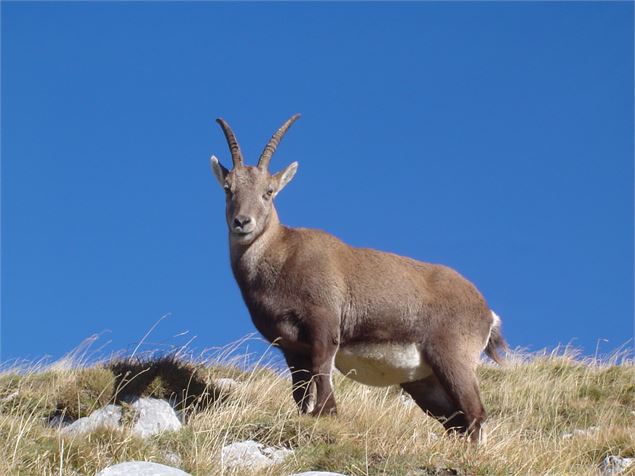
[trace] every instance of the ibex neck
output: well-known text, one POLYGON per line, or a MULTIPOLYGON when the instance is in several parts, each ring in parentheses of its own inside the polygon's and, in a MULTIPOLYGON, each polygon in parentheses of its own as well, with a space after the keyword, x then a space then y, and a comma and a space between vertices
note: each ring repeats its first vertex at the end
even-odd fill
POLYGON ((246 245, 233 242, 230 235, 230 254, 232 269, 236 279, 241 286, 253 280, 258 276, 261 265, 272 248, 279 237, 283 232, 284 228, 281 224, 274 207, 271 214, 267 225, 263 233, 252 242, 246 245))

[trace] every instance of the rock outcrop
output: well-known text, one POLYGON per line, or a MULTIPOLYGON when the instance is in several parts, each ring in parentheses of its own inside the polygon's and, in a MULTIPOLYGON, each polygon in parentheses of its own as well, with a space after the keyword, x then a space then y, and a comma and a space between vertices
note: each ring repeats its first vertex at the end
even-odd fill
MULTIPOLYGON (((127 410, 133 412, 132 425, 130 430, 133 435, 145 438, 168 431, 177 431, 183 426, 173 407, 167 401, 153 398, 139 398, 130 404, 127 410)), ((56 420, 50 420, 55 426, 61 426, 61 434, 77 435, 91 432, 99 428, 119 429, 123 427, 123 408, 118 405, 111 404, 92 412, 89 416, 81 418, 65 426, 56 420)))
POLYGON ((131 430, 134 435, 145 438, 168 431, 178 431, 182 426, 181 422, 172 406, 167 401, 153 398, 140 398, 132 403, 131 407, 136 413, 136 418, 131 430))
POLYGON ((603 461, 600 466, 602 476, 615 476, 623 474, 628 470, 635 464, 635 458, 630 458, 612 455, 608 455, 603 461))
POLYGON ((130 461, 110 466, 97 473, 96 476, 192 476, 189 474, 179 469, 152 462, 138 461, 130 461))
POLYGON ((72 423, 61 428, 61 434, 76 435, 91 432, 99 428, 110 428, 114 429, 119 428, 122 416, 122 409, 120 406, 111 404, 92 412, 89 416, 80 418, 72 423))
POLYGON ((230 444, 222 448, 221 455, 221 461, 223 465, 228 468, 242 468, 252 470, 260 470, 272 465, 280 463, 294 451, 282 448, 278 449, 270 447, 266 447, 262 444, 252 440, 248 440, 230 444))

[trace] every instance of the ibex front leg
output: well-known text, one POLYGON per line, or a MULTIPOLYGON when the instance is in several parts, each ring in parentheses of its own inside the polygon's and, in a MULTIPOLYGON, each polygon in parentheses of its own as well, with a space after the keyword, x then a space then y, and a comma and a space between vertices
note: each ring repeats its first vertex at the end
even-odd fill
POLYGON ((316 389, 315 406, 310 413, 314 416, 336 413, 336 404, 333 392, 332 377, 335 356, 339 346, 339 317, 335 313, 319 309, 314 309, 310 316, 307 316, 306 324, 311 348, 311 369, 316 389))

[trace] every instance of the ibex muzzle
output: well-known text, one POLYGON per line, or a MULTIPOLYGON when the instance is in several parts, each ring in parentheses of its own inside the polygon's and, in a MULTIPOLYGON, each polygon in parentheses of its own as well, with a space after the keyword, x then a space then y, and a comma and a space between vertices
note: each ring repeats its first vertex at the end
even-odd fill
POLYGON ((319 415, 337 411, 330 377, 335 367, 354 380, 375 386, 400 385, 422 409, 439 420, 447 429, 467 433, 475 441, 483 440, 485 415, 475 372, 481 351, 500 363, 497 348, 506 346, 500 330, 500 321, 475 287, 458 273, 448 268, 370 249, 350 247, 331 235, 317 230, 284 227, 280 222, 273 203, 274 198, 294 176, 298 167, 296 162, 272 176, 267 169, 272 156, 287 130, 300 115, 294 115, 274 134, 263 151, 256 167, 246 166, 235 135, 225 121, 218 119, 231 150, 233 168, 229 171, 212 155, 211 162, 214 174, 226 193, 226 217, 229 230, 231 267, 255 326, 269 341, 278 343, 292 372, 293 396, 301 411, 319 415))

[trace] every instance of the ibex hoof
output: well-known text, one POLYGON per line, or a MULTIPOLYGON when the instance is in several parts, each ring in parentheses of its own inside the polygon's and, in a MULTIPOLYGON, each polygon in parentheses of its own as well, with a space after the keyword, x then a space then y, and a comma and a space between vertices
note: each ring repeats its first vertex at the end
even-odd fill
POLYGON ((326 416, 336 416, 337 414, 337 409, 335 406, 327 407, 326 406, 319 409, 317 408, 310 412, 310 415, 315 417, 326 416))

